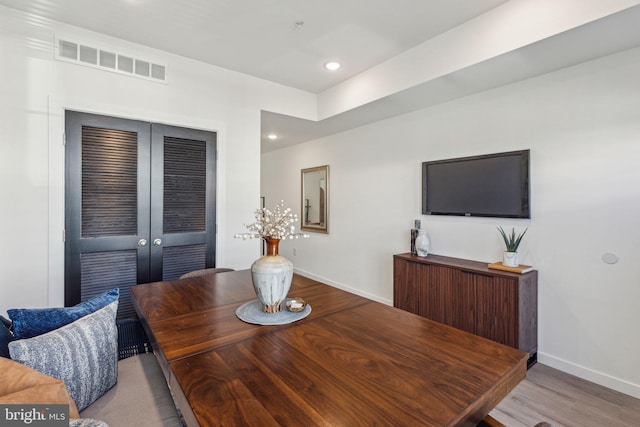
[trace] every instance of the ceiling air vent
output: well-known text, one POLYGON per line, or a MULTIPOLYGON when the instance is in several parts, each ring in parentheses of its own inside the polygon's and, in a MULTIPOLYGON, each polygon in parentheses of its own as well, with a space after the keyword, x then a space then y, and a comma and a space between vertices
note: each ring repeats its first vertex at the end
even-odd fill
POLYGON ((97 65, 98 50, 97 49, 81 45, 80 46, 80 61, 90 64, 95 65, 97 65))
POLYGON ((133 73, 133 58, 121 55, 118 55, 118 70, 119 70, 126 73, 133 73))
POLYGON ((100 66, 103 67, 109 68, 113 70, 117 69, 116 68, 116 59, 117 57, 115 53, 104 51, 100 51, 100 66))
POLYGON ((78 60, 78 46, 76 43, 68 42, 63 40, 59 40, 57 52, 60 57, 73 60, 78 60))
POLYGON ((140 76, 149 77, 150 71, 150 63, 145 61, 139 60, 136 59, 135 64, 135 73, 140 76))
POLYGON ((55 55, 56 59, 113 72, 163 83, 167 83, 166 74, 166 66, 128 55, 81 44, 67 40, 57 39, 56 44, 55 55))

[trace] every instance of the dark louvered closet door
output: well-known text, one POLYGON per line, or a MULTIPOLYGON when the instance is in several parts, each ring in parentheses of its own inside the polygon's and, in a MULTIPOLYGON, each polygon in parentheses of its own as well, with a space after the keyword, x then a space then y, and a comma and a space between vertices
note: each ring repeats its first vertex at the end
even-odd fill
POLYGON ((215 133, 205 132, 75 112, 66 113, 65 305, 73 305, 116 287, 121 290, 118 318, 135 317, 129 289, 131 285, 160 280, 172 280, 191 270, 215 266, 215 133))
POLYGON ((213 266, 215 258, 215 167, 215 133, 162 125, 154 125, 152 129, 152 169, 155 173, 152 188, 151 232, 154 240, 151 249, 151 281, 176 279, 186 272, 213 266))

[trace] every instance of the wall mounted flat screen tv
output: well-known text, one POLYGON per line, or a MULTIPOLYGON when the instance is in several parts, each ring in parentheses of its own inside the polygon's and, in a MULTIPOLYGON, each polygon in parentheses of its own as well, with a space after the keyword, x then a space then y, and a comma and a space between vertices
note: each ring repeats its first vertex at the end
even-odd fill
POLYGON ((517 151, 426 162, 422 163, 422 213, 426 215, 448 215, 517 218, 530 218, 529 150, 517 151))

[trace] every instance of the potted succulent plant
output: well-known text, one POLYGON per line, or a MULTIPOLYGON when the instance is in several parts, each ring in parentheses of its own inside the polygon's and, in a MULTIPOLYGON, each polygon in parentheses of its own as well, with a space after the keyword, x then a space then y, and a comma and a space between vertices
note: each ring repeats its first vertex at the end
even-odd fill
POLYGON ((518 267, 519 265, 518 254, 517 250, 528 228, 526 228, 521 234, 516 235, 514 227, 509 235, 504 231, 502 227, 497 227, 504 241, 506 249, 503 254, 503 265, 510 267, 518 267))

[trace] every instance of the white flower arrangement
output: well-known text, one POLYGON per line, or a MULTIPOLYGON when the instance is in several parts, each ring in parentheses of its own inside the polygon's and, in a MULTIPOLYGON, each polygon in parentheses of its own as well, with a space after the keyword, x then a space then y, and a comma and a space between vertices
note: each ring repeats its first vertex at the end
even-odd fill
POLYGON ((255 222, 246 226, 253 233, 240 233, 233 236, 244 240, 256 238, 275 239, 288 239, 308 238, 309 234, 299 233, 295 233, 295 224, 298 220, 297 214, 292 213, 290 208, 284 208, 284 201, 282 201, 271 210, 264 208, 255 210, 255 222))

